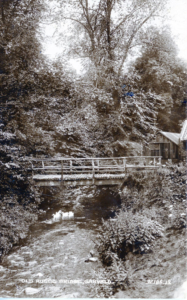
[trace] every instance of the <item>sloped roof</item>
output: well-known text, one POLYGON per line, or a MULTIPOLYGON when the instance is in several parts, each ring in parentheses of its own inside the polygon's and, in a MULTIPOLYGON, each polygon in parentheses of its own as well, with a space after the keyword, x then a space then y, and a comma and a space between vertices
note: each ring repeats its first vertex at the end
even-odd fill
POLYGON ((179 133, 166 132, 160 131, 160 133, 164 135, 166 137, 171 141, 177 145, 179 145, 180 141, 180 138, 181 134, 179 133))
POLYGON ((185 120, 183 124, 183 125, 180 138, 181 141, 186 141, 187 139, 187 120, 185 120))

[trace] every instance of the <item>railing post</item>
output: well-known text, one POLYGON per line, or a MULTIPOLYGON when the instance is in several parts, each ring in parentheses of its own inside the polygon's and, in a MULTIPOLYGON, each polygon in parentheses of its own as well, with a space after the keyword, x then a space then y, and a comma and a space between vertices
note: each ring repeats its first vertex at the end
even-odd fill
POLYGON ((94 185, 94 176, 95 172, 94 167, 94 160, 92 158, 92 182, 94 185))
POLYGON ((123 167, 125 173, 126 170, 126 158, 124 158, 123 161, 123 167))
POLYGON ((63 183, 63 159, 61 162, 61 180, 63 183))
POLYGON ((161 167, 161 157, 159 157, 159 164, 161 167))
POLYGON ((154 168, 155 166, 155 156, 154 158, 154 168))
POLYGON ((33 169, 33 163, 31 161, 32 171, 32 180, 33 178, 33 174, 34 176, 33 169))
POLYGON ((99 163, 99 158, 97 161, 98 167, 98 171, 100 166, 99 163))

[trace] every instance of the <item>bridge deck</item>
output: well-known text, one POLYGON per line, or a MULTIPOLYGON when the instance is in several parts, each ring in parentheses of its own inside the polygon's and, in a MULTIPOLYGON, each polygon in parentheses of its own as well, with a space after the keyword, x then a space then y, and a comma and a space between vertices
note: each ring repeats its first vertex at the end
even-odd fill
POLYGON ((65 185, 88 185, 92 184, 99 185, 113 185, 120 184, 125 177, 128 171, 130 170, 134 171, 153 170, 157 169, 161 164, 161 157, 119 157, 115 158, 62 158, 40 159, 32 159, 31 163, 32 165, 32 177, 36 184, 40 186, 67 184, 65 185))
MULTIPOLYGON (((93 179, 93 175, 91 174, 80 174, 78 175, 64 175, 63 178, 64 181, 69 180, 78 180, 82 179, 91 180, 93 179)), ((125 176, 125 174, 95 174, 94 178, 97 179, 114 179, 118 178, 118 179, 126 177, 125 176)), ((62 176, 60 175, 53 175, 49 174, 51 175, 34 175, 33 178, 35 180, 62 180, 62 176)))

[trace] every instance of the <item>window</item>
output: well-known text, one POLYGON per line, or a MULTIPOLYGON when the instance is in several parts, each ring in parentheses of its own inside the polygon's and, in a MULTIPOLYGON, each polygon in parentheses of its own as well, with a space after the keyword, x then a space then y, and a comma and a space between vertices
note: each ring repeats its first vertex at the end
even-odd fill
POLYGON ((183 149, 186 150, 187 150, 187 141, 184 141, 183 144, 183 149))
POLYGON ((151 150, 151 156, 159 156, 159 150, 151 150))
POLYGON ((167 159, 170 158, 170 144, 168 143, 161 143, 160 146, 160 155, 161 155, 163 159, 167 159))
POLYGON ((176 158, 177 160, 178 156, 178 146, 174 144, 173 145, 173 158, 176 158))

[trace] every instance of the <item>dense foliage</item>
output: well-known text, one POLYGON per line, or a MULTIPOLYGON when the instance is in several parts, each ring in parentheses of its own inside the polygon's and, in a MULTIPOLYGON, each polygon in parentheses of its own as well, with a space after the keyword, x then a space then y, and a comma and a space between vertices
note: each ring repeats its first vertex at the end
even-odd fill
POLYGON ((35 69, 41 67, 41 58, 40 44, 37 38, 37 28, 41 11, 44 8, 40 1, 31 1, 27 0, 21 1, 10 0, 6 1, 1 0, 1 4, 0 8, 1 12, 1 16, 0 20, 1 28, 0 42, 1 48, 1 73, 0 77, 1 91, 1 99, 8 98, 7 100, 13 100, 17 98, 23 97, 33 90, 33 86, 35 79, 35 69))
MULTIPOLYGON (((84 60, 85 72, 80 79, 73 82, 72 78, 68 76, 63 65, 58 61, 54 63, 49 63, 42 53, 40 30, 40 21, 52 16, 51 9, 49 15, 43 2, 39 0, 0 0, 0 133, 1 203, 2 213, 1 252, 6 253, 18 239, 24 236, 23 227, 27 230, 29 225, 34 219, 39 199, 32 189, 27 179, 26 165, 21 162, 21 157, 42 155, 49 156, 72 156, 76 157, 97 156, 120 156, 141 154, 141 144, 149 141, 153 136, 156 130, 156 117, 159 124, 164 120, 163 113, 167 112, 162 129, 171 129, 167 121, 177 107, 179 111, 185 95, 185 70, 175 58, 176 54, 175 47, 169 35, 165 31, 161 34, 152 27, 149 35, 145 25, 162 7, 160 0, 148 1, 125 1, 103 0, 94 2, 88 8, 88 1, 62 1, 61 9, 57 5, 59 21, 64 20, 76 24, 72 31, 74 40, 70 34, 69 54, 83 55, 84 60), (124 63, 132 50, 141 41, 141 54, 126 77, 123 72, 124 63), (118 12, 118 19, 113 17, 118 12)), ((137 208, 136 216, 138 226, 149 235, 148 241, 151 242, 154 235, 151 227, 149 233, 142 222, 147 222, 148 215, 143 220, 137 208)), ((129 226, 129 230, 136 231, 136 226, 125 224, 119 215, 119 226, 129 226)), ((176 131, 179 127, 179 121, 175 119, 176 131)), ((122 237, 125 241, 128 237, 123 232, 122 237)), ((120 252, 117 246, 112 253, 120 252)), ((184 115, 178 117, 183 119, 184 115)))
POLYGON ((186 79, 187 67, 177 56, 177 47, 173 40, 169 29, 164 27, 161 33, 155 27, 149 27, 149 34, 142 37, 142 54, 138 57, 133 65, 133 71, 137 75, 138 84, 144 93, 149 91, 154 95, 155 99, 154 103, 155 109, 158 113, 156 120, 159 128, 165 131, 180 132, 180 127, 179 120, 183 120, 185 117, 185 108, 184 101, 186 98, 186 89, 187 81, 186 79))
MULTIPOLYGON (((135 1, 132 6, 130 1, 101 1, 88 5, 88 1, 82 1, 62 2, 62 6, 57 6, 53 13, 38 0, 31 1, 27 0, 21 1, 10 0, 5 2, 1 1, 2 20, 1 49, 2 58, 0 79, 2 108, 1 113, 4 129, 15 134, 21 143, 27 146, 27 155, 38 153, 48 155, 53 155, 57 153, 65 155, 98 155, 102 156, 140 154, 139 146, 135 147, 133 143, 148 142, 154 135, 157 123, 163 123, 162 129, 167 129, 161 115, 167 111, 167 126, 171 108, 179 107, 184 95, 182 89, 184 78, 183 69, 177 72, 178 62, 173 59, 176 54, 175 47, 169 35, 165 31, 161 34, 153 27, 147 31, 147 22, 159 12, 162 6, 160 1, 150 2, 135 1), (73 42, 66 45, 74 54, 75 46, 79 54, 84 56, 85 75, 73 83, 67 75, 63 66, 59 61, 53 64, 48 64, 41 51, 39 22, 43 19, 47 22, 54 17, 53 21, 64 21, 76 25, 72 27, 74 37, 73 42), (125 78, 122 72, 122 67, 128 55, 135 46, 140 43, 142 48, 142 54, 133 68, 125 78), (81 35, 74 35, 77 29, 81 35), (158 89, 160 85, 160 79, 162 83, 162 89, 158 89), (162 79, 167 70, 168 75, 162 79), (89 64, 85 57, 85 55, 89 58, 89 64), (171 84, 175 85, 171 92, 171 84), (118 18, 113 20, 116 13, 118 18), (83 46, 77 48, 78 43, 83 46), (24 24, 20 30, 20 24, 24 24), (119 11, 123 9, 123 14, 119 11), (58 10, 58 19, 56 14, 58 10)), ((179 127, 178 119, 174 125, 179 127)), ((62 53, 67 56, 67 51, 62 53)))
POLYGON ((142 215, 138 212, 134 214, 131 212, 126 211, 124 212, 121 211, 117 217, 103 223, 102 233, 99 236, 98 250, 102 260, 105 264, 110 265, 113 263, 114 258, 118 257, 125 260, 125 257, 130 251, 134 253, 143 253, 150 249, 155 238, 163 235, 163 228, 158 222, 151 220, 147 217, 142 215))
POLYGON ((0 198, 0 256, 6 255, 13 245, 18 243, 20 239, 24 239, 28 233, 29 227, 36 219, 38 211, 38 205, 41 201, 36 191, 28 180, 28 175, 29 164, 24 164, 22 158, 29 153, 29 146, 34 144, 35 140, 31 140, 28 144, 28 140, 24 133, 27 124, 22 116, 24 111, 28 110, 32 102, 32 96, 46 93, 46 77, 50 77, 47 72, 42 71, 42 63, 41 46, 38 40, 37 34, 38 24, 41 14, 44 7, 41 1, 28 1, 1 0, 0 4, 0 108, 0 189, 1 193, 0 198))
POLYGON ((57 1, 57 4, 64 4, 58 7, 61 9, 61 14, 55 17, 61 20, 68 21, 71 25, 69 34, 71 34, 71 26, 73 29, 73 38, 70 42, 70 51, 75 56, 86 58, 92 63, 94 68, 93 70, 97 86, 102 87, 107 83, 111 85, 112 80, 115 79, 115 75, 120 76, 125 62, 130 52, 139 41, 139 37, 149 20, 153 19, 160 14, 164 4, 159 0, 152 1, 148 0, 144 1, 102 0, 92 2, 87 0, 75 0, 71 1, 57 1))
MULTIPOLYGON (((167 243, 176 236, 177 236, 177 242, 184 239, 186 227, 186 171, 185 166, 181 164, 180 166, 174 166, 170 165, 166 168, 161 169, 155 174, 132 173, 123 183, 121 195, 122 207, 115 217, 104 222, 100 230, 96 244, 101 259, 106 266, 106 278, 112 279, 112 286, 102 290, 103 296, 108 297, 117 292, 119 288, 123 290, 132 285, 136 276, 136 271, 139 270, 146 276, 144 268, 148 260, 152 261, 152 268, 157 261, 152 258, 156 256, 159 262, 159 253, 162 253, 162 262, 166 261, 168 253, 173 250, 167 248, 167 243)), ((185 254, 185 245, 182 244, 179 253, 177 251, 176 258, 185 254)))
POLYGON ((31 224, 36 220, 38 211, 38 206, 41 201, 39 193, 32 187, 31 183, 28 179, 29 172, 28 171, 30 167, 28 163, 23 164, 22 158, 26 153, 26 148, 18 143, 15 135, 7 132, 0 132, 0 140, 1 144, 0 149, 1 160, 0 161, 0 188, 1 192, 0 203, 0 259, 16 244, 26 237, 28 233, 30 224, 31 224))

